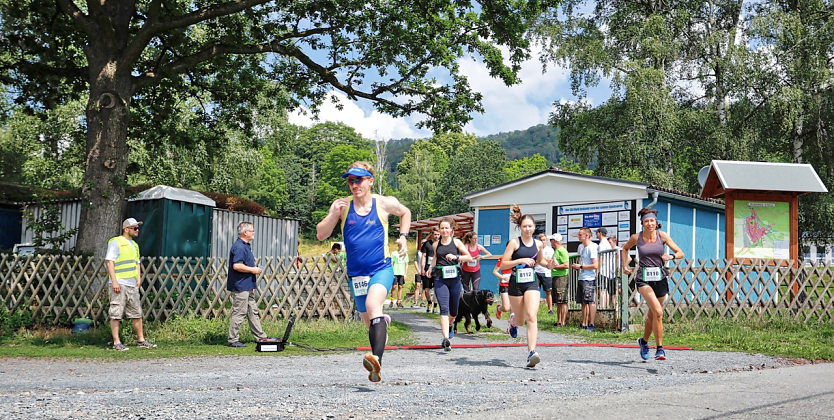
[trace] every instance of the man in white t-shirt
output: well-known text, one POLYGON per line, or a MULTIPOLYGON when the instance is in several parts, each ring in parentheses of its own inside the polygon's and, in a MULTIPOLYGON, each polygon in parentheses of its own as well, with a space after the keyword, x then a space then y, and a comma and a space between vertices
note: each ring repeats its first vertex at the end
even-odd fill
POLYGON ((581 328, 591 331, 596 330, 594 325, 596 308, 595 302, 596 272, 598 268, 598 246, 591 241, 591 229, 583 227, 579 232, 578 237, 582 244, 582 248, 580 252, 580 261, 572 265, 573 270, 579 270, 578 281, 579 279, 579 286, 577 290, 577 299, 582 306, 582 317, 581 328))
POLYGON ((540 233, 537 241, 542 243, 543 266, 537 263, 534 267, 535 273, 541 287, 544 291, 548 308, 548 314, 553 315, 553 301, 551 293, 553 283, 552 280, 552 273, 548 266, 551 262, 554 256, 554 249, 550 246, 549 241, 544 233, 540 233))
POLYGON ((616 273, 619 266, 618 252, 603 252, 613 250, 608 238, 608 231, 604 226, 596 229, 595 234, 599 242, 599 266, 600 280, 602 281, 600 293, 600 303, 603 308, 608 308, 613 307, 613 297, 617 288, 616 281, 616 273))
POLYGON ((130 318, 138 339, 138 348, 152 348, 157 346, 146 340, 143 333, 142 318, 142 310, 139 291, 141 284, 141 269, 139 248, 133 239, 138 236, 139 227, 142 223, 133 218, 128 218, 123 223, 121 235, 110 239, 105 257, 105 261, 110 287, 108 287, 110 301, 109 316, 114 349, 120 351, 129 350, 121 341, 119 336, 120 322, 123 317, 130 318))

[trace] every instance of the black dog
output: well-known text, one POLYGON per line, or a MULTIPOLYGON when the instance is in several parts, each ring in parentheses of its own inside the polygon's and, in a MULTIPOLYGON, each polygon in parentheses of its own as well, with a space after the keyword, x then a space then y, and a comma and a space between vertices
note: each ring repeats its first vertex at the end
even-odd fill
POLYGON ((494 295, 492 291, 486 290, 480 290, 473 292, 469 292, 461 294, 458 315, 454 322, 454 329, 457 333, 457 325, 460 321, 462 316, 466 318, 464 325, 467 333, 472 333, 470 326, 472 320, 474 319, 476 331, 480 330, 481 326, 478 318, 480 314, 484 314, 486 321, 486 325, 488 328, 492 326, 492 322, 488 310, 488 306, 494 303, 494 295))

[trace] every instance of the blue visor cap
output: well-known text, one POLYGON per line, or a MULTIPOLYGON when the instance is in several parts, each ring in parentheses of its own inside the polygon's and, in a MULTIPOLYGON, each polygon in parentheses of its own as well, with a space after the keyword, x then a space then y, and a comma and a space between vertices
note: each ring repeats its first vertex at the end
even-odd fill
POLYGON ((358 177, 365 177, 365 176, 373 178, 373 174, 367 170, 362 168, 356 167, 350 167, 346 173, 342 175, 342 178, 346 178, 351 175, 358 177))

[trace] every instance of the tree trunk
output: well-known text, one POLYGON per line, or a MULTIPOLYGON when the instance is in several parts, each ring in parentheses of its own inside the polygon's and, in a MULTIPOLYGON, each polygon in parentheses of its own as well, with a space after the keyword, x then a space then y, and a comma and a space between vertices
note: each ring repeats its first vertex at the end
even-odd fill
POLYGON ((103 255, 108 239, 118 234, 122 219, 122 206, 125 194, 125 179, 128 162, 128 152, 126 141, 130 96, 130 74, 120 74, 112 62, 100 67, 100 77, 92 77, 91 92, 86 109, 87 129, 86 168, 82 193, 82 208, 79 225, 80 229, 75 252, 80 253, 92 251, 103 255))
POLYGON ((804 123, 804 115, 799 115, 799 116, 795 124, 795 136, 793 142, 793 157, 795 163, 804 163, 803 155, 803 151, 804 143, 802 136, 804 123))
POLYGON ((84 184, 82 188, 82 210, 80 216, 78 237, 75 250, 76 254, 92 252, 103 256, 108 239, 119 234, 121 225, 128 161, 128 150, 126 142, 130 101, 132 93, 131 69, 133 64, 125 62, 122 55, 128 43, 130 20, 135 11, 134 1, 117 2, 109 2, 90 11, 96 18, 91 20, 99 31, 99 36, 90 38, 84 49, 89 68, 90 94, 86 109, 87 136, 84 184))

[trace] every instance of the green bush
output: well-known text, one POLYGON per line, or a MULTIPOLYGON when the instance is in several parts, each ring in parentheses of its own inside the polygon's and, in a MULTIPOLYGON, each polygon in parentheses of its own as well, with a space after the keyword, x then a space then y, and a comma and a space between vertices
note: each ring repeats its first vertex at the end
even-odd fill
POLYGON ((10 313, 4 305, 0 305, 0 341, 10 338, 18 331, 23 328, 31 328, 34 324, 31 312, 28 311, 16 310, 10 313))

